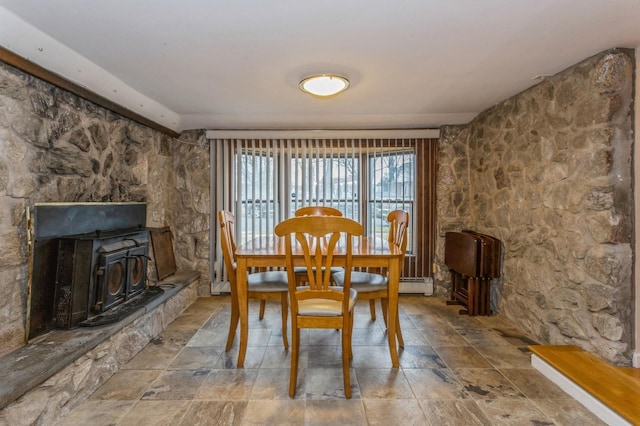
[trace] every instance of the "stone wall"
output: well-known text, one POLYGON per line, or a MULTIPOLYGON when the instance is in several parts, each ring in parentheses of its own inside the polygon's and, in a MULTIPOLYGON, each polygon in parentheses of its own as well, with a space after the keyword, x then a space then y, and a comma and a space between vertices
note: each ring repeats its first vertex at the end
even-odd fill
MULTIPOLYGON (((81 346, 88 352, 64 366, 62 359, 48 357, 39 361, 51 363, 50 369, 62 368, 39 385, 34 387, 19 398, 0 410, 0 425, 22 426, 31 425, 51 425, 85 400, 140 351, 153 340, 156 345, 162 344, 162 339, 156 339, 167 326, 197 300, 196 282, 198 278, 195 272, 181 274, 177 277, 168 277, 167 282, 178 280, 181 285, 168 291, 173 294, 159 305, 134 319, 130 316, 121 324, 110 325, 100 330, 102 341, 93 347, 85 340, 81 346)), ((80 338, 71 338, 72 343, 68 344, 60 340, 60 334, 48 342, 41 341, 37 344, 56 344, 66 349, 62 352, 72 353, 78 349, 80 338)), ((33 362, 40 357, 34 353, 29 354, 21 353, 28 361, 33 362)))
POLYGON ((499 314, 514 322, 543 342, 555 344, 574 344, 617 364, 629 364, 632 350, 634 296, 632 274, 633 209, 632 173, 634 57, 628 51, 610 50, 596 55, 485 111, 466 126, 450 126, 442 129, 438 191, 438 224, 439 228, 437 290, 439 294, 448 294, 449 273, 442 261, 445 231, 470 228, 495 236, 504 242, 503 282, 497 283, 499 314))
POLYGON ((202 138, 201 132, 189 132, 182 136, 183 142, 122 117, 0 62, 0 355, 24 344, 25 315, 27 303, 27 256, 26 210, 38 202, 116 202, 131 201, 148 202, 148 226, 171 226, 176 235, 176 260, 179 268, 198 269, 202 274, 200 294, 209 294, 208 284, 208 146, 196 144, 202 138))

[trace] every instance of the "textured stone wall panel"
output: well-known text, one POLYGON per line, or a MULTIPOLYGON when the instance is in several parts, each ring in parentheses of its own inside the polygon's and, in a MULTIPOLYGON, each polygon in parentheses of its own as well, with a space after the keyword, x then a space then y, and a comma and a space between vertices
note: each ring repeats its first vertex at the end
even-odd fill
MULTIPOLYGON (((15 270, 27 271, 26 208, 43 202, 147 202, 149 226, 170 226, 180 238, 203 241, 202 234, 208 232, 208 191, 209 153, 201 131, 186 132, 182 142, 143 126, 0 62, 0 202, 0 295, 4 291, 11 291, 0 303, 0 355, 24 344, 27 277, 25 273, 16 274, 15 270), (175 171, 176 167, 183 171, 179 183, 175 171)), ((191 250, 176 252, 178 266, 198 268, 204 277, 208 277, 208 253, 202 245, 197 246, 199 259, 194 260, 195 242, 191 250), (188 260, 181 257, 183 252, 190 254, 188 260)), ((201 294, 205 295, 209 280, 204 279, 201 294)))
MULTIPOLYGON (((505 245, 503 285, 496 299, 499 313, 545 342, 556 344, 575 344, 616 363, 630 363, 632 319, 631 243, 633 224, 632 171, 632 121, 634 58, 626 51, 613 49, 596 55, 485 111, 466 126, 447 126, 441 130, 438 185, 438 236, 443 239, 445 230, 474 229, 502 239, 505 245), (463 200, 468 200, 467 208, 462 210, 463 200)), ((436 295, 449 292, 449 273, 442 264, 436 277, 436 295)), ((436 243, 437 259, 443 261, 443 244, 436 243)))

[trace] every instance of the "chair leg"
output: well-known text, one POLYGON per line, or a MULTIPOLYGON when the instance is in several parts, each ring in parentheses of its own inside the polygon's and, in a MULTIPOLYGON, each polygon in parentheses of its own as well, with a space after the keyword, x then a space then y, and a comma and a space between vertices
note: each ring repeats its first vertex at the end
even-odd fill
POLYGON ((350 316, 350 324, 349 322, 350 330, 349 349, 349 359, 351 360, 353 359, 353 355, 352 348, 353 347, 352 342, 353 333, 354 319, 354 310, 352 310, 350 316))
MULTIPOLYGON (((404 342, 400 325, 399 313, 398 312, 398 317, 396 323, 396 336, 398 340, 398 343, 401 348, 404 348, 404 342)), ((385 322, 385 326, 387 326, 388 310, 388 299, 381 299, 382 308, 385 322)))
POLYGON ((292 314, 292 339, 291 362, 290 378, 289 395, 290 397, 294 397, 296 392, 297 380, 298 360, 299 352, 300 330, 297 326, 297 322, 292 314))
POLYGON ((387 319, 388 305, 388 299, 384 298, 381 298, 381 305, 385 327, 388 327, 387 319))
POLYGON ((265 299, 261 299, 260 302, 259 316, 259 320, 262 320, 264 317, 266 302, 266 300, 265 299))
POLYGON ((375 303, 375 299, 370 299, 369 301, 370 313, 372 321, 374 321, 376 320, 375 303))
POLYGON ((350 373, 349 373, 351 353, 351 314, 345 318, 342 333, 342 353, 343 375, 345 398, 350 399, 351 398, 350 379, 350 373))
POLYGON ((237 305, 237 301, 235 304, 232 300, 231 316, 229 328, 228 337, 225 350, 228 351, 231 349, 235 337, 235 333, 239 322, 239 308, 237 305))
POLYGON ((400 324, 400 320, 399 313, 398 314, 396 326, 396 331, 399 346, 402 348, 404 348, 404 342, 403 338, 400 324))
POLYGON ((288 293, 284 292, 281 295, 281 304, 282 326, 282 331, 283 343, 286 351, 289 347, 287 335, 287 329, 288 307, 288 293))

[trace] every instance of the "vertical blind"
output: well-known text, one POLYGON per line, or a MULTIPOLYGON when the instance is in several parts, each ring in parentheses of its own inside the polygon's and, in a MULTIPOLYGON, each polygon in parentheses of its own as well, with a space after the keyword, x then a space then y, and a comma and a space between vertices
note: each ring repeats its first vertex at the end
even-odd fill
MULTIPOLYGON (((215 139, 211 141, 212 186, 212 223, 217 224, 217 210, 230 210, 236 217, 235 237, 238 244, 262 236, 271 235, 276 224, 292 216, 298 208, 310 205, 328 205, 339 209, 343 214, 363 224, 367 235, 386 239, 389 228, 386 218, 389 212, 396 209, 407 210, 410 214, 409 241, 403 277, 416 278, 430 277, 434 251, 435 221, 435 184, 437 139, 215 139)), ((224 291, 222 284, 227 281, 219 241, 219 226, 212 226, 212 248, 212 280, 214 292, 224 291)))

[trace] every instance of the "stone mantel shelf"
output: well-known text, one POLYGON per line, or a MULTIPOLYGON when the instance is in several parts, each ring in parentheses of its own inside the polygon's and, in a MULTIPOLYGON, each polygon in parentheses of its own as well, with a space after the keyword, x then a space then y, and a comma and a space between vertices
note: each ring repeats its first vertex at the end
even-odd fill
POLYGON ((93 327, 84 327, 68 330, 55 330, 37 338, 20 348, 0 357, 0 371, 2 375, 2 380, 0 384, 0 410, 60 371, 140 317, 153 310, 199 278, 200 273, 196 271, 180 271, 158 283, 164 290, 163 294, 152 300, 143 307, 117 323, 93 327))

